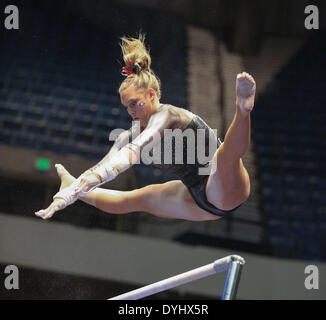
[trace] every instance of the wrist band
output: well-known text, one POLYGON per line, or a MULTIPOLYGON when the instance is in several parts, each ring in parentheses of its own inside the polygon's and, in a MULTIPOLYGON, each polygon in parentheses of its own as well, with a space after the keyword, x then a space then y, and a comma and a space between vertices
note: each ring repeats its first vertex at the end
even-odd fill
POLYGON ((102 177, 94 170, 97 170, 92 168, 88 170, 91 172, 88 174, 93 174, 99 179, 100 183, 104 182, 102 181, 102 177))
POLYGON ((115 168, 109 167, 111 168, 106 168, 104 164, 102 164, 95 169, 94 168, 93 173, 100 178, 101 184, 114 179, 118 174, 116 170, 113 169, 115 168))
POLYGON ((53 196, 53 199, 55 199, 59 198, 64 200, 65 202, 65 207, 75 202, 78 198, 79 197, 73 197, 72 195, 74 191, 74 189, 70 187, 73 185, 70 186, 66 188, 61 190, 53 196))

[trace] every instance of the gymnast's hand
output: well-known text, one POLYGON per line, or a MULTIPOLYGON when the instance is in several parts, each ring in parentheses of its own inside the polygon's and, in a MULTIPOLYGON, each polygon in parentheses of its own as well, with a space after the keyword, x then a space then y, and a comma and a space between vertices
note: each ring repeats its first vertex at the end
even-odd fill
POLYGON ((55 212, 61 210, 66 207, 66 204, 64 199, 56 198, 47 209, 43 209, 36 212, 35 213, 36 216, 40 217, 45 220, 51 218, 55 212))
POLYGON ((95 173, 90 169, 89 169, 79 177, 77 181, 74 183, 73 196, 81 196, 85 195, 85 193, 89 192, 95 188, 97 186, 101 184, 101 179, 99 175, 95 173))

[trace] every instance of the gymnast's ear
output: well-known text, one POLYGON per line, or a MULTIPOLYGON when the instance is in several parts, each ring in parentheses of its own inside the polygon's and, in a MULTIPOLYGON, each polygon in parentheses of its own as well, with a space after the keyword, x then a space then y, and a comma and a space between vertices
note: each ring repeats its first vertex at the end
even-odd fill
POLYGON ((157 95, 154 89, 153 88, 149 88, 148 91, 149 96, 151 101, 154 101, 157 96, 157 95))

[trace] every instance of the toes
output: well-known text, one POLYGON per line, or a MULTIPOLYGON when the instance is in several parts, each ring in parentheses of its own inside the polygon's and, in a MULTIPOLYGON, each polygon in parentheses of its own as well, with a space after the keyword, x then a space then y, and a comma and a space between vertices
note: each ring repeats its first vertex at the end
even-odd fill
POLYGON ((256 87, 255 81, 251 75, 245 72, 242 73, 237 75, 237 82, 236 86, 237 90, 237 94, 244 97, 248 97, 253 94, 254 94, 256 87))
POLYGON ((61 168, 62 170, 61 165, 57 164, 55 164, 55 167, 57 171, 57 173, 59 176, 60 178, 62 174, 61 168))
POLYGON ((59 164, 56 164, 55 167, 57 170, 57 172, 60 177, 65 174, 66 174, 67 171, 66 170, 63 165, 59 164))
POLYGON ((243 73, 239 73, 237 76, 237 79, 247 79, 251 81, 251 82, 255 82, 253 77, 248 73, 246 72, 241 72, 243 73))

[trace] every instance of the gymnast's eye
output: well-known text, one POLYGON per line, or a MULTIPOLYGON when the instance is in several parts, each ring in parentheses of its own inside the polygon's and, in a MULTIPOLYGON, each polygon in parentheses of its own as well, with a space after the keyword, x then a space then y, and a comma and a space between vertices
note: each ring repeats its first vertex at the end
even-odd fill
POLYGON ((132 108, 136 106, 137 102, 136 100, 132 100, 129 104, 129 105, 127 106, 132 108))

